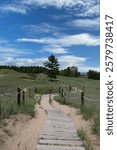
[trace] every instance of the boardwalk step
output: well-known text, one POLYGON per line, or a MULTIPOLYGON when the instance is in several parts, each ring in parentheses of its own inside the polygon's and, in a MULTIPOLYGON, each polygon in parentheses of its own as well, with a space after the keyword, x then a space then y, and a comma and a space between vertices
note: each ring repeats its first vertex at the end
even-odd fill
POLYGON ((77 147, 76 147, 72 146, 74 147, 64 146, 55 146, 51 145, 53 146, 47 145, 37 145, 37 150, 85 150, 85 148, 81 146, 77 147))
POLYGON ((46 144, 44 145, 48 144, 55 145, 63 145, 64 147, 64 145, 68 146, 66 145, 73 146, 78 146, 83 145, 83 142, 81 141, 71 141, 57 140, 41 140, 40 139, 39 144, 44 144, 42 145, 46 144))

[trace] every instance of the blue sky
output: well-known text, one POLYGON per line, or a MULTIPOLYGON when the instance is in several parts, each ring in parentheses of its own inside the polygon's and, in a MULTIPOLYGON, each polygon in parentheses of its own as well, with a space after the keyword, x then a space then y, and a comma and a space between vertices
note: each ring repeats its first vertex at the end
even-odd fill
POLYGON ((100 7, 99 0, 0 0, 0 65, 17 65, 19 66, 23 65, 27 66, 32 65, 37 65, 42 66, 44 61, 47 60, 47 57, 52 54, 56 56, 60 64, 61 69, 65 68, 69 66, 77 66, 80 72, 85 72, 91 69, 99 71, 100 63, 100 45, 99 41, 100 37, 100 13, 99 9, 100 7))

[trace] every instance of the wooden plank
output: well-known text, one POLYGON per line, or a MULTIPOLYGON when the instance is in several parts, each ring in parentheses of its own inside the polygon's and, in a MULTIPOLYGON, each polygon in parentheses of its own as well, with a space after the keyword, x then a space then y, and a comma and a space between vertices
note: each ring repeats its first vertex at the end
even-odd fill
POLYGON ((66 141, 62 140, 45 140, 41 139, 39 142, 39 144, 47 145, 51 144, 49 145, 57 145, 62 146, 60 145, 66 146, 64 145, 69 146, 67 145, 72 146, 79 146, 83 145, 83 142, 81 141, 71 141, 67 140, 69 141, 64 140, 66 141))
POLYGON ((77 147, 76 147, 72 146, 74 147, 64 146, 55 146, 51 145, 53 146, 47 145, 37 145, 37 149, 35 150, 85 150, 85 148, 81 146, 77 147))
POLYGON ((45 135, 47 134, 43 135, 42 135, 40 139, 50 139, 63 140, 72 140, 70 141, 80 140, 80 138, 78 137, 66 136, 60 135, 62 136, 49 135, 45 135))
POLYGON ((62 132, 72 134, 76 134, 76 131, 73 129, 71 129, 67 130, 69 129, 57 128, 53 128, 55 129, 50 128, 46 128, 45 127, 44 132, 62 132))

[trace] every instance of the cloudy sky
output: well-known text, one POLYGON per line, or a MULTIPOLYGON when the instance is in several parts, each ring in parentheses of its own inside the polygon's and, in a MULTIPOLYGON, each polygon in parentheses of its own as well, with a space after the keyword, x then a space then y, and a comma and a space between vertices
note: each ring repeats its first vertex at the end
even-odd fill
POLYGON ((100 49, 99 45, 100 31, 99 24, 100 26, 100 11, 99 0, 0 0, 0 65, 19 65, 17 66, 26 65, 42 65, 49 55, 53 54, 57 57, 62 69, 68 66, 77 66, 80 72, 84 72, 90 69, 99 70, 100 62, 100 49))

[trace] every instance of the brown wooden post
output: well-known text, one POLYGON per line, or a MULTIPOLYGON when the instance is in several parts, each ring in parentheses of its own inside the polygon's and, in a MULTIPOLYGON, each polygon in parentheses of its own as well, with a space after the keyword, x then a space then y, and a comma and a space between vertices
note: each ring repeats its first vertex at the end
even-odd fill
POLYGON ((64 92, 63 98, 64 96, 63 101, 65 105, 66 103, 65 94, 64 92))
POLYGON ((61 91, 61 97, 63 98, 64 97, 63 88, 61 91))
POLYGON ((22 96, 23 104, 25 104, 25 92, 24 89, 22 93, 23 95, 22 96))
POLYGON ((17 88, 17 102, 18 106, 20 106, 21 98, 21 89, 19 88, 17 88))
POLYGON ((70 92, 72 88, 70 84, 69 87, 69 92, 70 92))
POLYGON ((61 87, 59 87, 59 96, 61 92, 61 87))
POLYGON ((81 94, 81 105, 84 105, 84 91, 82 91, 81 94))

